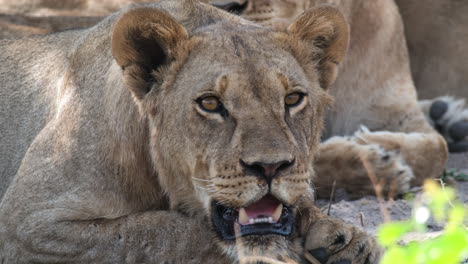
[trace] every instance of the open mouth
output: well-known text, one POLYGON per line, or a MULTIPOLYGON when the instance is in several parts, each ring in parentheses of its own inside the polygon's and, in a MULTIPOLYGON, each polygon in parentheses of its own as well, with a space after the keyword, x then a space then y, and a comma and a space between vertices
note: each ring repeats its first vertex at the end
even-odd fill
POLYGON ((244 208, 228 208, 215 201, 212 202, 212 219, 215 229, 224 240, 235 240, 236 236, 234 229, 234 225, 237 223, 240 227, 240 235, 245 236, 258 235, 256 236, 267 235, 275 235, 288 236, 292 234, 294 223, 294 217, 291 208, 283 204, 271 195, 267 195, 258 201, 244 208))

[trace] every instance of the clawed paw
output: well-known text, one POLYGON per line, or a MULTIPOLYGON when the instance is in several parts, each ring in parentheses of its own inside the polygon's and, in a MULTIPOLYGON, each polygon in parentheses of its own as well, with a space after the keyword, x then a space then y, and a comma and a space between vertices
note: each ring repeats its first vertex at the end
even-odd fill
POLYGON ((420 101, 420 106, 430 122, 438 132, 444 136, 448 144, 450 152, 464 152, 468 151, 468 109, 464 99, 455 99, 454 97, 445 96, 430 100, 420 101))
POLYGON ((352 140, 361 145, 367 155, 364 157, 367 162, 366 163, 365 168, 373 184, 379 184, 383 194, 400 195, 410 190, 411 182, 415 177, 412 169, 406 162, 399 149, 387 149, 376 139, 385 138, 386 132, 372 132, 364 126, 362 126, 355 134, 352 140))
POLYGON ((358 228, 330 218, 325 218, 319 220, 309 227, 309 231, 306 237, 304 252, 304 257, 306 261, 312 264, 367 264, 378 263, 382 253, 382 249, 378 245, 375 238, 358 228))

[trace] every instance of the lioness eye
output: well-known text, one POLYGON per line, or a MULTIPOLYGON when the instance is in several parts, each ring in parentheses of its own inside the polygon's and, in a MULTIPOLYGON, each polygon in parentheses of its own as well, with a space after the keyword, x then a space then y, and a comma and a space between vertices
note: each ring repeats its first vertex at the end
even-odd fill
POLYGON ((209 96, 199 99, 198 102, 199 106, 204 110, 210 112, 216 112, 220 110, 222 106, 220 101, 217 97, 213 96, 209 96))
POLYGON ((286 106, 291 107, 293 107, 301 103, 304 97, 304 95, 303 93, 295 92, 290 94, 285 97, 285 102, 286 106))

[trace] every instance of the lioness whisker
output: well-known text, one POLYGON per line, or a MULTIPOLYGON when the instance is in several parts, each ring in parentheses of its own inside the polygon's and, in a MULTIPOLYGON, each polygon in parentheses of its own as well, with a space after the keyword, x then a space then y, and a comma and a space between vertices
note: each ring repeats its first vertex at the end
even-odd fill
POLYGON ((212 180, 211 179, 205 180, 207 179, 202 179, 194 177, 191 178, 199 181, 207 182, 211 182, 212 180))
POLYGON ((209 191, 209 189, 199 186, 194 186, 197 188, 207 191, 209 191))

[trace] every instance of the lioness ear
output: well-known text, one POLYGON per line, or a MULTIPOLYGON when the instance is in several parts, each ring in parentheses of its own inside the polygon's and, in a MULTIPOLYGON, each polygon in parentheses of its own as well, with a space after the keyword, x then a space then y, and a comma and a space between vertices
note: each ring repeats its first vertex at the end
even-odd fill
POLYGON ((126 83, 137 99, 141 99, 149 92, 154 81, 152 72, 165 65, 169 64, 174 58, 174 52, 178 44, 188 38, 188 34, 187 30, 165 11, 154 8, 138 8, 125 13, 118 21, 114 27, 112 41, 112 53, 118 65, 122 67, 126 83))
POLYGON ((292 24, 288 28, 288 33, 300 40, 304 41, 309 45, 313 45, 307 53, 313 52, 311 56, 306 56, 310 60, 318 60, 317 69, 320 75, 320 84, 325 90, 336 80, 338 64, 342 62, 345 56, 347 50, 349 39, 349 26, 340 11, 330 6, 324 6, 312 9, 306 11, 292 24))

